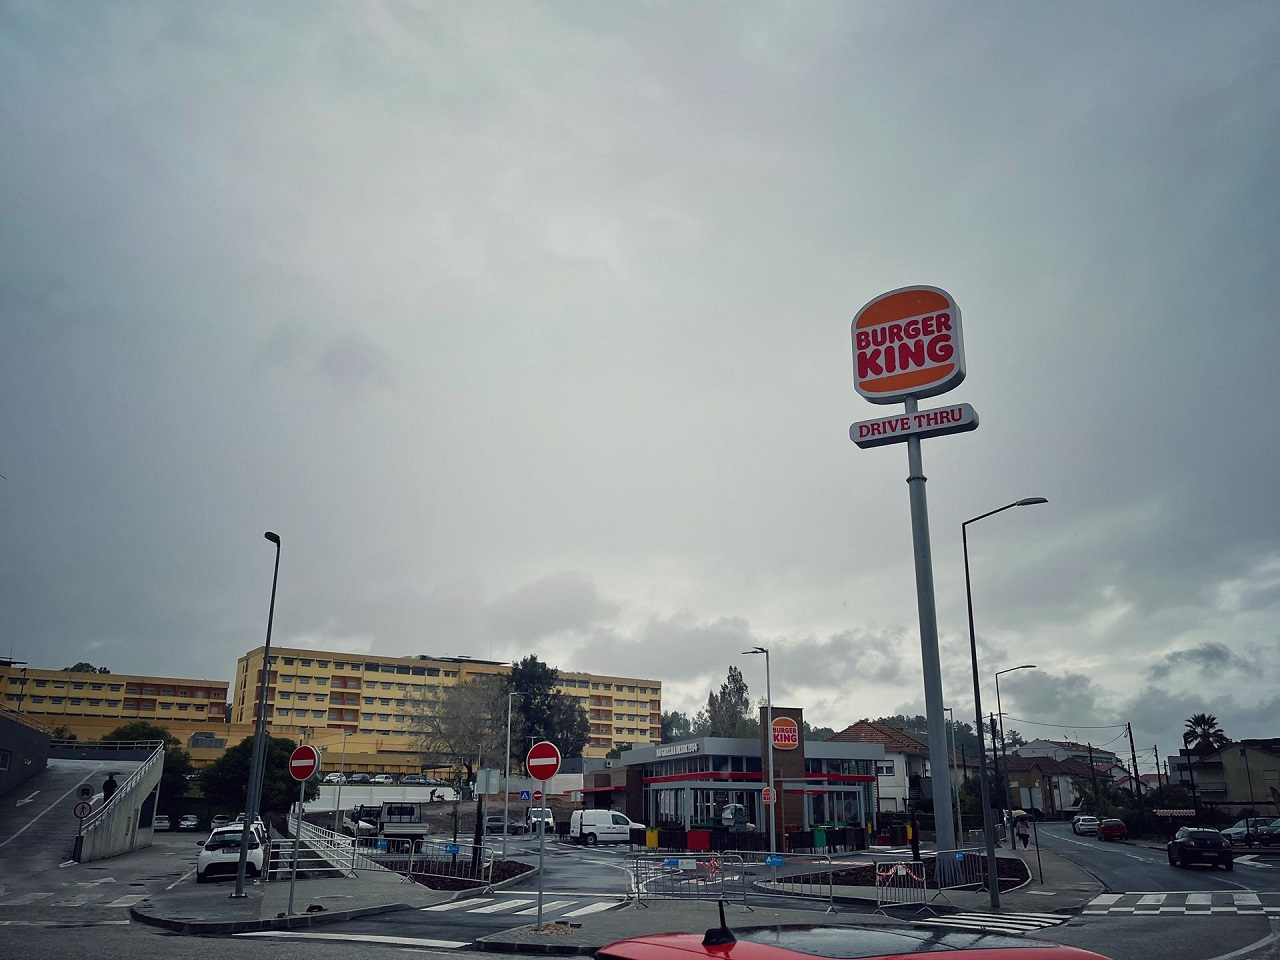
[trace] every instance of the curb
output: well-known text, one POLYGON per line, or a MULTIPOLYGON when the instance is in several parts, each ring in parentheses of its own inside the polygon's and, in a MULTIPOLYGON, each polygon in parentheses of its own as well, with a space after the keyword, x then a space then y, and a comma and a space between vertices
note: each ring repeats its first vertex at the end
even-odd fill
POLYGON ((137 922, 166 929, 184 935, 221 934, 281 929, 305 928, 325 923, 353 919, 383 913, 414 909, 414 904, 395 903, 338 911, 329 911, 264 919, 229 921, 191 920, 176 920, 144 913, 138 910, 136 905, 129 908, 131 919, 137 922))
MULTIPOLYGON (((165 929, 182 935, 223 934, 281 929, 285 930, 304 928, 379 914, 420 908, 419 905, 396 902, 342 910, 327 910, 281 917, 229 920, 172 919, 141 911, 138 904, 129 907, 130 918, 136 922, 165 929)), ((472 890, 454 891, 439 902, 444 903, 481 895, 488 890, 503 889, 538 873, 536 866, 529 871, 512 878, 472 890)))

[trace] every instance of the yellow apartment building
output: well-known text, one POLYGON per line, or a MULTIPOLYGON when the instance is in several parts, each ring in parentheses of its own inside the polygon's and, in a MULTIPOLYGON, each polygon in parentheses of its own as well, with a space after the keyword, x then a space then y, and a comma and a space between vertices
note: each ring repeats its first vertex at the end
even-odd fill
MULTIPOLYGON (((317 742, 343 729, 358 736, 379 754, 413 753, 409 702, 437 693, 446 686, 483 677, 510 674, 511 664, 463 657, 393 657, 273 647, 266 699, 268 724, 274 734, 317 742)), ((661 684, 655 680, 559 671, 558 690, 576 698, 588 719, 589 737, 583 756, 603 757, 617 744, 647 745, 661 742, 661 684)), ((252 724, 256 717, 265 648, 259 646, 238 658, 229 718, 235 724, 252 724)), ((334 756, 327 750, 324 769, 337 769, 334 756)))
POLYGON ((0 660, 0 702, 5 708, 31 716, 51 726, 65 725, 80 735, 76 726, 88 718, 108 718, 112 721, 101 733, 135 719, 163 725, 226 724, 229 681, 120 674, 87 673, 31 668, 12 661, 0 660))

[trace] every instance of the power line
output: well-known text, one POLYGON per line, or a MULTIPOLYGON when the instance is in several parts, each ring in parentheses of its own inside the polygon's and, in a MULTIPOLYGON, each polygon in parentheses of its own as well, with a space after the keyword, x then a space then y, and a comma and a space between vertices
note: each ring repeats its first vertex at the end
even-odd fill
POLYGON ((1114 724, 1099 726, 1085 726, 1073 724, 1062 724, 1046 723, 1013 717, 1006 714, 1007 719, 1012 722, 1048 727, 1056 727, 1063 730, 1094 729, 1099 729, 1103 730, 1120 728, 1124 729, 1124 724, 1114 724))

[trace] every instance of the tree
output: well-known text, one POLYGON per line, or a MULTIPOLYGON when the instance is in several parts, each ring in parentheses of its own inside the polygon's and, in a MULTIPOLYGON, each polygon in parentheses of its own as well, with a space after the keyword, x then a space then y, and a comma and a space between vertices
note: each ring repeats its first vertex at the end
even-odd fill
POLYGON ((1228 745, 1231 741, 1222 729, 1216 716, 1204 713, 1196 713, 1186 720, 1183 736, 1184 743, 1199 753, 1208 753, 1228 745))
MULTIPOLYGON (((555 689, 559 679, 557 670, 541 662, 536 656, 531 655, 514 664, 506 680, 506 692, 521 694, 512 698, 522 720, 523 736, 548 740, 556 744, 563 757, 580 757, 589 737, 589 726, 586 715, 575 698, 555 689)), ((519 757, 523 758, 523 752, 516 751, 519 757)))
POLYGON ((116 728, 100 739, 105 742, 163 741, 165 745, 164 765, 159 786, 159 810, 170 809, 176 799, 185 795, 188 782, 186 778, 194 769, 188 752, 182 747, 181 742, 164 727, 144 721, 134 721, 116 728))
POLYGON ((112 671, 105 667, 99 668, 88 662, 81 661, 72 666, 62 668, 65 672, 84 673, 91 673, 108 674, 112 671))
POLYGON ((758 721, 752 714, 752 706, 747 685, 740 670, 731 664, 726 680, 721 686, 719 692, 710 690, 706 706, 696 717, 693 725, 695 735, 731 738, 758 735, 759 729, 758 721))
MULTIPOLYGON (((503 677, 484 677, 446 687, 435 698, 411 701, 410 722, 414 746, 422 755, 423 767, 456 766, 463 770, 468 781, 474 778, 478 766, 504 767, 502 760, 505 749, 507 697, 503 677)), ((512 713, 512 744, 519 744, 523 738, 522 719, 512 713)))
POLYGON ((689 739, 692 735, 692 724, 690 718, 684 713, 678 711, 662 712, 662 743, 669 743, 689 739))
POLYGON ((65 725, 59 725, 54 727, 50 734, 51 740, 72 741, 77 741, 78 737, 70 727, 65 725))
MULTIPOLYGON (((200 781, 205 796, 213 803, 224 808, 245 812, 251 770, 254 736, 249 736, 233 747, 229 747, 219 759, 200 772, 200 781)), ((264 760, 262 791, 259 807, 264 819, 271 814, 284 814, 297 799, 298 784, 288 772, 288 761, 297 744, 291 739, 271 736, 267 742, 264 760)), ((319 793, 318 780, 314 777, 306 782, 304 800, 314 799, 319 793)))
POLYGON ((807 741, 811 740, 818 741, 828 740, 836 734, 835 729, 828 727, 813 727, 807 721, 803 721, 803 739, 807 741))
POLYGON ((633 749, 634 744, 630 743, 616 743, 606 755, 606 759, 618 759, 624 751, 633 749))

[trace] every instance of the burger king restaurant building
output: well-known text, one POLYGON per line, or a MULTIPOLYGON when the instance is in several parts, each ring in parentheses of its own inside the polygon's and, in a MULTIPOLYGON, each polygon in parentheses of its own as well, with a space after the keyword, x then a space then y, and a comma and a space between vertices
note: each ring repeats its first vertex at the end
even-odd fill
MULTIPOLYGON (((760 740, 706 737, 659 745, 647 745, 623 752, 611 770, 596 775, 595 786, 584 786, 584 805, 615 808, 650 826, 681 826, 687 829, 709 824, 726 825, 732 820, 733 805, 740 805, 757 831, 769 830, 763 793, 767 783, 767 758, 763 732, 760 740)), ((876 820, 876 763, 884 759, 883 743, 804 741, 799 734, 803 728, 802 709, 773 707, 775 802, 771 804, 778 835, 820 825, 861 826, 876 820)), ((768 726, 763 709, 759 721, 762 732, 768 726)))

